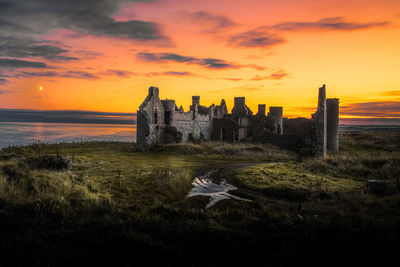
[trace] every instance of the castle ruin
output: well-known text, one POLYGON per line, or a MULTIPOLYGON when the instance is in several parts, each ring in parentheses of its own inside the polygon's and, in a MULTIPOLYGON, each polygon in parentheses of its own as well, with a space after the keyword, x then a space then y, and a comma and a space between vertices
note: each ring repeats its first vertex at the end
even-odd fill
POLYGON ((169 99, 161 100, 159 96, 159 88, 150 86, 148 95, 137 111, 137 150, 147 150, 158 144, 197 142, 210 140, 217 141, 235 142, 246 141, 260 143, 273 143, 287 148, 308 147, 315 156, 324 157, 328 151, 337 151, 339 147, 338 135, 339 121, 339 99, 335 98, 326 99, 326 90, 324 84, 319 90, 317 109, 311 119, 301 118, 289 119, 283 118, 283 107, 269 107, 269 111, 266 115, 266 104, 258 104, 258 111, 255 115, 245 103, 245 97, 235 97, 231 113, 229 113, 224 99, 217 105, 213 104, 207 107, 200 104, 200 96, 193 96, 189 110, 185 112, 182 106, 178 108, 174 100, 169 99))

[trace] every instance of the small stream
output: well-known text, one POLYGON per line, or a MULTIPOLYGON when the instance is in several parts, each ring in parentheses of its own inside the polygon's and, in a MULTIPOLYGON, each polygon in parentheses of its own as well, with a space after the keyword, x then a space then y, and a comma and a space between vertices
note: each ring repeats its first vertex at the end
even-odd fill
POLYGON ((217 183, 212 180, 211 175, 216 171, 212 171, 202 176, 195 177, 192 183, 193 187, 189 192, 187 197, 202 196, 206 196, 210 197, 210 201, 208 203, 205 208, 207 209, 211 207, 221 200, 228 199, 235 199, 245 201, 252 201, 250 200, 238 197, 227 192, 232 191, 238 188, 228 183, 224 179, 217 183))

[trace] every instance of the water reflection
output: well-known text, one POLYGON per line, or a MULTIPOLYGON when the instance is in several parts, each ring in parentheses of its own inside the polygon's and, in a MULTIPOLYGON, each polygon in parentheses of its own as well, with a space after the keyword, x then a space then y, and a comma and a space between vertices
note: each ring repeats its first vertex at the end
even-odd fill
POLYGON ((236 187, 227 183, 224 179, 219 183, 213 182, 210 178, 213 172, 211 172, 203 176, 197 177, 196 176, 192 184, 194 187, 188 192, 188 197, 201 196, 206 196, 210 197, 210 201, 208 203, 205 208, 207 209, 214 205, 218 202, 225 199, 235 199, 245 201, 250 201, 250 200, 238 197, 233 195, 227 192, 238 189, 236 187))

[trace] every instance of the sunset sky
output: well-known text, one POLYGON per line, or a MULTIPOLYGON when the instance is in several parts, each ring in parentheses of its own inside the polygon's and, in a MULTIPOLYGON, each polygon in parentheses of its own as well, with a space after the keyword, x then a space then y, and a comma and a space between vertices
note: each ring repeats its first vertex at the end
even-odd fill
POLYGON ((108 112, 135 112, 147 94, 149 85, 160 87, 160 97, 174 99, 187 110, 193 95, 200 95, 202 105, 218 104, 223 97, 231 110, 234 96, 246 96, 246 104, 256 113, 258 103, 264 103, 268 106, 283 106, 286 117, 300 116, 309 117, 316 109, 318 87, 326 83, 328 97, 340 98, 341 118, 391 118, 399 123, 400 117, 400 0, 378 0, 374 1, 356 0, 176 0, 136 1, 128 0, 0 0, 0 109, 85 110, 108 112))

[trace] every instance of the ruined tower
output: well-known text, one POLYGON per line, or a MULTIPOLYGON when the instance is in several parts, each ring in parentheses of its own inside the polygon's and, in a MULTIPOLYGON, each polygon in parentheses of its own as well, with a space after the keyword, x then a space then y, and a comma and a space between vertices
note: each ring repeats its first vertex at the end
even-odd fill
POLYGON ((338 133, 339 123, 339 99, 337 98, 330 98, 326 100, 327 118, 327 150, 330 151, 338 151, 339 147, 338 133))
POLYGON ((164 108, 159 97, 159 89, 156 87, 150 87, 148 94, 146 98, 140 106, 137 112, 137 149, 142 150, 149 149, 151 145, 158 143, 163 139, 163 133, 160 126, 164 123, 164 108))
POLYGON ((265 117, 266 115, 266 105, 264 104, 258 104, 258 111, 256 115, 257 116, 261 116, 265 117))
POLYGON ((314 132, 313 149, 315 156, 322 157, 326 157, 327 147, 327 126, 326 93, 325 84, 319 88, 318 103, 317 111, 312 116, 314 132))
POLYGON ((282 120, 283 114, 283 108, 281 107, 269 107, 269 114, 267 115, 274 117, 276 121, 277 125, 277 130, 278 130, 277 134, 282 135, 283 133, 283 118, 282 120))
POLYGON ((232 110, 232 115, 236 116, 237 117, 249 115, 252 115, 253 113, 247 106, 245 103, 245 97, 235 97, 234 100, 234 106, 232 110))
POLYGON ((195 104, 200 105, 200 96, 192 96, 192 103, 193 107, 195 104))

